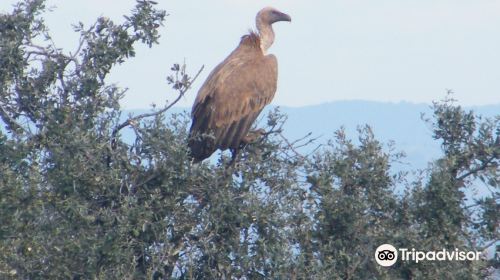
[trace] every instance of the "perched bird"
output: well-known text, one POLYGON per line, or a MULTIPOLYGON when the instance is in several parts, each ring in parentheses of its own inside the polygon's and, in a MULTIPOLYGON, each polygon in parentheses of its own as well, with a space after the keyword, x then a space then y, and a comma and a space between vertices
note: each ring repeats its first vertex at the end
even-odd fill
POLYGON ((272 27, 273 23, 281 21, 291 21, 290 16, 270 7, 266 7, 257 13, 256 20, 257 33, 253 32, 243 36, 237 48, 211 72, 199 91, 194 103, 191 114, 192 120, 188 145, 195 163, 207 158, 218 149, 223 150, 230 149, 234 159, 242 145, 254 138, 249 131, 253 123, 265 105, 269 104, 274 96, 277 86, 277 60, 275 56, 266 52, 273 43, 275 35, 272 27))

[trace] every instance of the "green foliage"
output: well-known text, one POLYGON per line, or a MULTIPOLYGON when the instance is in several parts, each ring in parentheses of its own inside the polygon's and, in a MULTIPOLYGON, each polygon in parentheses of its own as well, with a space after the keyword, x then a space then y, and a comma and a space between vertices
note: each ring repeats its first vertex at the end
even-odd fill
MULTIPOLYGON (((223 153, 218 162, 192 164, 187 149, 189 117, 185 114, 166 115, 172 103, 160 109, 122 121, 119 102, 125 91, 114 85, 106 84, 105 79, 114 66, 135 55, 134 46, 139 43, 151 46, 158 42, 158 28, 164 23, 165 11, 156 10, 154 1, 140 1, 120 25, 102 16, 90 28, 78 23, 74 29, 81 34, 77 51, 66 53, 55 46, 43 21, 44 1, 28 0, 17 5, 12 13, 0 15, 0 250, 0 279, 303 279, 479 279, 485 277, 491 267, 500 266, 492 260, 472 262, 399 262, 389 269, 376 265, 373 255, 379 244, 390 243, 398 247, 432 250, 448 249, 482 250, 500 239, 499 192, 500 117, 483 120, 472 112, 466 112, 450 100, 434 104, 434 117, 429 120, 435 139, 442 142, 443 156, 417 178, 410 180, 406 173, 393 173, 390 166, 402 157, 392 146, 378 142, 369 127, 360 127, 357 140, 350 140, 342 130, 337 131, 331 141, 311 155, 301 155, 298 147, 313 142, 310 137, 292 142, 281 135, 286 117, 276 111, 269 114, 263 137, 245 148, 235 164, 223 153), (121 134, 124 128, 135 132, 135 142, 125 142, 121 134), (471 195, 478 185, 488 189, 490 194, 480 197, 471 195)), ((167 81, 179 98, 187 92, 194 79, 188 75, 185 66, 174 65, 167 81)))

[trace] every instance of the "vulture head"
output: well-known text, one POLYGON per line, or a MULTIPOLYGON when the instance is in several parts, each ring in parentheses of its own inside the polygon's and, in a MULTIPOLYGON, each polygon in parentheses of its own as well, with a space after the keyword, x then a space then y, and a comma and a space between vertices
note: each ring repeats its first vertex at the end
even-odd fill
POLYGON ((265 24, 270 25, 276 22, 281 21, 291 21, 291 17, 288 15, 277 10, 277 9, 270 7, 266 7, 259 11, 256 17, 257 25, 258 26, 260 21, 261 22, 265 24))
POLYGON ((272 24, 279 21, 291 21, 291 17, 288 15, 277 10, 277 9, 270 7, 266 7, 261 10, 257 13, 256 20, 256 26, 260 37, 261 43, 261 48, 264 54, 273 43, 274 41, 274 32, 272 28, 272 24))

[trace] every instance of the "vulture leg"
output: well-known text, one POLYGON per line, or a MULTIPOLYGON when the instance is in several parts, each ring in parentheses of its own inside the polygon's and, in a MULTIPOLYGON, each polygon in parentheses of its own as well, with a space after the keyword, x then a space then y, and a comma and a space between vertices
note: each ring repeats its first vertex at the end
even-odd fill
POLYGON ((231 154, 232 152, 232 157, 230 162, 229 165, 230 166, 234 165, 237 160, 239 157, 241 149, 245 147, 246 145, 254 143, 258 141, 260 137, 261 137, 267 133, 264 129, 259 129, 257 130, 249 131, 246 136, 242 139, 240 143, 240 147, 236 148, 230 148, 231 154))
POLYGON ((237 160, 239 156, 239 152, 240 150, 239 148, 237 149, 230 149, 231 153, 232 153, 232 157, 230 162, 229 165, 229 166, 233 166, 237 160))

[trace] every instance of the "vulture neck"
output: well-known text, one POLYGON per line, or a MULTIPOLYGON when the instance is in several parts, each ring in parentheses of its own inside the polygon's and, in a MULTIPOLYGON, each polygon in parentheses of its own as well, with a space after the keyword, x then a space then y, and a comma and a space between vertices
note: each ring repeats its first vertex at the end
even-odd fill
POLYGON ((269 47, 273 44, 275 35, 273 30, 271 24, 264 22, 259 18, 256 23, 257 29, 259 33, 260 41, 260 46, 263 53, 264 54, 266 54, 269 47))

